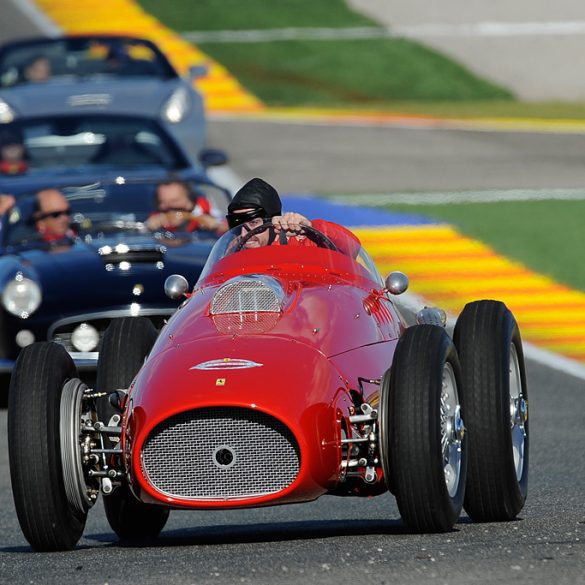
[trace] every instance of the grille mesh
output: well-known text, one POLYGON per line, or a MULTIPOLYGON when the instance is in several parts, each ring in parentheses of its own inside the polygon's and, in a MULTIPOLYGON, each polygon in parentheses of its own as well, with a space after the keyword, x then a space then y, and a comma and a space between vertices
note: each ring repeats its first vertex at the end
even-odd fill
POLYGON ((236 281, 226 284, 215 294, 211 307, 211 313, 215 315, 226 313, 253 312, 280 312, 281 308, 280 301, 275 291, 261 279, 239 278, 236 281))
POLYGON ((298 443, 289 429, 271 416, 249 409, 225 407, 192 410, 175 416, 156 426, 145 442, 141 453, 143 470, 150 483, 158 490, 166 495, 187 499, 212 500, 226 500, 253 497, 279 492, 291 484, 297 476, 300 466, 300 456, 298 443))

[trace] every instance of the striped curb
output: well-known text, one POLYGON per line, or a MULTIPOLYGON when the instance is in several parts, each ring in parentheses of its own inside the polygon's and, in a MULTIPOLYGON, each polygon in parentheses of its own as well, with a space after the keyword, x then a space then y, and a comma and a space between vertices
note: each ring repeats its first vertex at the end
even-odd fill
POLYGON ((67 34, 101 33, 106 34, 124 34, 148 38, 156 43, 183 75, 191 65, 208 64, 209 72, 205 78, 197 80, 196 85, 205 97, 206 107, 211 111, 252 112, 259 111, 264 107, 260 100, 245 90, 237 80, 222 66, 143 10, 134 0, 86 0, 82 3, 75 0, 35 0, 36 4, 67 34))
POLYGON ((499 255, 487 245, 459 234, 451 225, 427 225, 426 226, 362 227, 352 228, 372 257, 382 274, 395 270, 403 270, 411 278, 412 292, 456 315, 460 313, 466 303, 477 299, 495 299, 503 301, 513 312, 520 326, 523 338, 536 346, 585 363, 585 294, 557 283, 548 277, 533 272, 522 265, 499 255))

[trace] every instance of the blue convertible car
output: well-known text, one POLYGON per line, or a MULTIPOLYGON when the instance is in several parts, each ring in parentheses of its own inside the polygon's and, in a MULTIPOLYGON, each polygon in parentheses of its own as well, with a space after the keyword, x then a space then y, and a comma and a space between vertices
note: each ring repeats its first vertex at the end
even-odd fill
POLYGON ((98 109, 112 115, 137 115, 155 119, 186 148, 195 161, 206 142, 206 122, 202 95, 194 88, 194 79, 206 73, 205 66, 193 66, 186 77, 180 76, 155 44, 148 40, 126 36, 80 35, 55 38, 41 38, 11 42, 0 47, 0 124, 31 116, 58 116, 76 111, 80 114, 98 109))
MULTIPOLYGON (((21 348, 36 341, 52 340, 62 344, 82 368, 95 366, 101 336, 112 319, 121 316, 147 316, 159 329, 178 303, 167 298, 164 292, 164 280, 172 273, 182 273, 193 284, 197 279, 210 251, 218 236, 217 232, 202 230, 182 231, 148 230, 147 221, 155 210, 155 182, 117 183, 79 185, 61 189, 68 201, 71 221, 70 232, 60 240, 43 241, 35 223, 35 197, 20 196, 16 205, 3 216, 0 248, 0 372, 9 372, 21 348)), ((218 213, 225 212, 229 200, 227 192, 200 179, 191 185, 191 191, 199 198, 204 196, 218 213)))

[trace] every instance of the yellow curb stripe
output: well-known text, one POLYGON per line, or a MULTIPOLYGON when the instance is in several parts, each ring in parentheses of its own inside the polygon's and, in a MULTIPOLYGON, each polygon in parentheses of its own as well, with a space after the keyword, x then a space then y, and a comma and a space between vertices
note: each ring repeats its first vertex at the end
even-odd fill
POLYGON ((523 338, 541 347, 581 361, 585 363, 585 294, 558 283, 544 275, 533 272, 521 264, 510 260, 498 254, 487 245, 462 235, 451 225, 433 225, 366 228, 353 228, 383 274, 395 270, 403 270, 411 279, 411 290, 431 304, 435 303, 453 314, 458 314, 467 302, 487 298, 502 300, 513 311, 520 326, 523 338))
POLYGON ((190 65, 209 64, 209 72, 207 78, 199 80, 195 83, 204 96, 208 111, 251 112, 259 112, 265 107, 258 98, 244 89, 238 81, 222 66, 200 50, 186 41, 151 15, 146 12, 133 0, 86 0, 82 2, 70 0, 35 0, 37 5, 66 33, 71 34, 97 33, 110 34, 125 34, 148 38, 157 44, 182 74, 186 73, 190 65))

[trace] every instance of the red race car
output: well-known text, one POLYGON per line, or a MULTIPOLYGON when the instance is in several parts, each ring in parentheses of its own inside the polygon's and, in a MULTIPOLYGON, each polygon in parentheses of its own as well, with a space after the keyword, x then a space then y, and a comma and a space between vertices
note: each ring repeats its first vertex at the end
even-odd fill
POLYGON ((384 281, 353 234, 306 227, 301 238, 308 245, 253 246, 270 223, 246 233, 236 228, 218 240, 192 293, 182 276, 168 277, 167 295, 185 300, 159 334, 146 318, 131 317, 113 321, 104 337, 94 390, 81 381, 65 348, 47 341, 23 348, 13 373, 9 399, 9 455, 15 506, 24 535, 35 550, 71 550, 82 536, 88 512, 102 492, 108 522, 121 539, 155 537, 163 528, 171 509, 217 509, 253 507, 315 500, 322 495, 370 496, 389 491, 395 496, 405 526, 416 532, 448 532, 458 520, 463 506, 473 521, 505 521, 516 517, 525 503, 528 471, 527 389, 520 333, 512 313, 500 301, 484 300, 468 304, 458 319, 452 340, 444 327, 439 309, 423 309, 409 327, 390 297, 406 290, 408 279, 397 271, 384 281))

